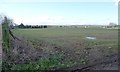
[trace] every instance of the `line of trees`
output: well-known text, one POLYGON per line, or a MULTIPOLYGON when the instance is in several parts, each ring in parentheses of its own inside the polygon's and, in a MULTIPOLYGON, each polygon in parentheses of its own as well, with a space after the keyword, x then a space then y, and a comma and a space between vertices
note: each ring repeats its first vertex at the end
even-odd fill
POLYGON ((49 26, 45 25, 34 25, 36 26, 30 25, 25 25, 22 23, 16 27, 21 28, 47 28, 49 26))

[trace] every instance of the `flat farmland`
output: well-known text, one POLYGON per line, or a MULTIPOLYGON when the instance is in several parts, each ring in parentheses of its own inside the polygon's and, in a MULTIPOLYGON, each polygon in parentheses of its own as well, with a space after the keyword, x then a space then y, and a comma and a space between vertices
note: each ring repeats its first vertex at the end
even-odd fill
MULTIPOLYGON (((44 65, 37 68, 38 69, 46 69, 44 68, 52 69, 73 68, 81 67, 84 65, 94 64, 97 62, 103 61, 109 59, 113 59, 112 55, 115 57, 114 55, 117 55, 118 47, 118 31, 117 29, 113 29, 95 28, 71 28, 65 27, 63 28, 53 28, 35 29, 13 29, 12 31, 15 36, 26 42, 24 43, 25 42, 18 43, 20 42, 15 42, 15 44, 19 44, 23 46, 24 47, 28 46, 27 49, 29 51, 32 49, 36 49, 35 53, 34 51, 35 54, 31 54, 31 57, 36 58, 34 59, 29 61, 34 62, 35 61, 41 63, 44 65), (44 62, 46 59, 45 65, 42 61, 41 58, 45 59, 44 62), (96 39, 89 39, 85 37, 93 37, 96 39), (51 55, 52 57, 52 63, 49 58, 51 55)), ((114 69, 112 70, 117 69, 117 65, 110 63, 108 63, 113 65, 109 66, 107 65, 109 64, 104 64, 104 68, 100 63, 99 66, 96 66, 93 68, 90 69, 114 69)), ((20 66, 19 64, 15 66, 14 65, 13 69, 20 68, 20 66)))

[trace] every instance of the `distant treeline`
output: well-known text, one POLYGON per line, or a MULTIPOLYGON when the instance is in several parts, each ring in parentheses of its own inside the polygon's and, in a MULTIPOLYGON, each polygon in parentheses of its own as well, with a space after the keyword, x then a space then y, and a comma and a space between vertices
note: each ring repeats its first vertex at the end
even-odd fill
POLYGON ((96 27, 109 28, 113 28, 118 27, 118 25, 114 23, 109 23, 109 25, 99 25, 101 26, 97 25, 69 25, 71 26, 59 25, 54 26, 46 25, 25 25, 22 23, 19 25, 15 24, 17 25, 13 26, 10 27, 14 29, 15 28, 44 28, 57 27, 67 27, 78 28, 82 27, 87 28, 92 27, 90 26, 96 27))
MULTIPOLYGON (((11 26, 12 29, 17 28, 43 28, 56 27, 69 27, 67 26, 66 26, 62 25, 64 26, 60 25, 53 26, 47 25, 24 25, 22 22, 20 25, 14 24, 14 26, 11 26)), ((76 26, 75 26, 76 28, 78 27, 76 26)))
POLYGON ((21 28, 47 28, 49 26, 45 25, 33 25, 35 26, 31 25, 25 25, 21 23, 21 24, 16 26, 16 27, 21 28))

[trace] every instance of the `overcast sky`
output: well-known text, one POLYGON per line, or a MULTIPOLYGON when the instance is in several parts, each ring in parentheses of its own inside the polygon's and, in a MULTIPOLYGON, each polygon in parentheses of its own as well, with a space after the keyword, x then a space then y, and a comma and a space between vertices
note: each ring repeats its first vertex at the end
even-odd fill
POLYGON ((32 24, 30 25, 35 25, 37 24, 42 25, 40 24, 49 25, 57 25, 57 24, 61 25, 65 24, 70 25, 76 24, 74 25, 89 24, 93 24, 106 25, 110 22, 118 23, 118 9, 117 2, 114 0, 95 0, 73 0, 64 0, 58 1, 60 0, 54 1, 56 0, 51 0, 51 2, 47 0, 42 1, 38 0, 25 0, 27 1, 21 0, 1 0, 0 3, 0 13, 2 13, 9 16, 10 17, 14 20, 14 22, 18 24, 23 23, 27 25, 32 24))

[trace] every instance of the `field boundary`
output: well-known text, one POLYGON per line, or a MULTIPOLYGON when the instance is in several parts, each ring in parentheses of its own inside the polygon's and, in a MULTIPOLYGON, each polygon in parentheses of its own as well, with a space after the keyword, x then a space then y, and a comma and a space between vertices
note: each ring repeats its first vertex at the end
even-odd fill
POLYGON ((0 25, 0 72, 2 69, 2 25, 0 25))

